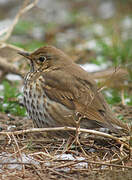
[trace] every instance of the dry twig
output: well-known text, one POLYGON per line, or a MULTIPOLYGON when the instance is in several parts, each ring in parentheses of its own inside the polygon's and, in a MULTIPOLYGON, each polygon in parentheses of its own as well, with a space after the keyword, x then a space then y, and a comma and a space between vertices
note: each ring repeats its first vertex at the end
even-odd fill
MULTIPOLYGON (((23 161, 21 151, 18 144, 17 140, 12 132, 12 136, 13 138, 15 143, 18 150, 18 151, 20 158, 22 164, 23 161)), ((23 171, 23 174, 25 174, 25 167, 23 163, 22 167, 23 171)))
MULTIPOLYGON (((17 131, 11 132, 0 132, 0 135, 12 135, 12 133, 15 135, 17 135, 25 133, 39 132, 43 132, 56 131, 76 131, 76 128, 74 127, 57 127, 53 128, 35 128, 24 130, 17 131)), ((80 132, 92 134, 100 136, 107 138, 113 139, 114 140, 118 143, 122 145, 123 143, 124 147, 125 147, 130 150, 132 151, 132 149, 129 145, 124 142, 119 139, 121 138, 116 137, 106 133, 97 131, 95 130, 86 129, 80 128, 80 132)))
POLYGON ((2 43, 6 41, 7 41, 7 38, 8 40, 11 35, 15 26, 22 15, 23 14, 25 13, 34 7, 38 2, 38 0, 34 0, 34 2, 33 2, 27 6, 25 8, 25 4, 27 0, 26 0, 23 2, 23 6, 22 7, 17 14, 13 21, 13 22, 7 31, 6 35, 2 38, 0 43, 2 43))
POLYGON ((0 69, 1 69, 5 72, 7 72, 19 75, 23 77, 24 73, 25 74, 22 70, 22 72, 14 65, 8 62, 7 61, 5 58, 0 57, 0 69))
MULTIPOLYGON (((14 49, 18 51, 19 50, 23 50, 23 49, 18 47, 11 44, 6 43, 6 42, 9 38, 11 35, 13 31, 15 26, 19 20, 21 16, 35 6, 38 2, 38 0, 34 0, 33 2, 28 5, 27 4, 28 1, 26 0, 24 0, 22 7, 17 14, 14 19, 13 22, 6 31, 6 32, 5 36, 2 37, 0 41, 0 48, 3 48, 8 47, 14 49)), ((24 73, 25 72, 20 72, 19 69, 10 63, 8 62, 7 61, 5 58, 0 57, 0 70, 1 68, 4 72, 8 72, 20 75, 21 77, 24 73)))

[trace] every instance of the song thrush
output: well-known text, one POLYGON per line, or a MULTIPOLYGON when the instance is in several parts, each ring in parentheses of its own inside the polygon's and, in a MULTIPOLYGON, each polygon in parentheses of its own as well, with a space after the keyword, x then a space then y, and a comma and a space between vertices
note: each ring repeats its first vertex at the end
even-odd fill
POLYGON ((60 50, 52 46, 47 46, 40 48, 31 53, 25 52, 19 52, 19 54, 29 59, 30 63, 30 72, 28 72, 25 78, 24 89, 24 103, 30 118, 34 121, 35 126, 40 128, 45 127, 76 126, 76 120, 80 117, 80 127, 85 128, 89 128, 106 127, 112 130, 117 131, 117 126, 118 126, 128 131, 127 125, 123 123, 115 117, 105 100, 102 94, 98 89, 95 82, 89 73, 84 70, 78 65, 73 62, 69 56, 64 53, 60 50))

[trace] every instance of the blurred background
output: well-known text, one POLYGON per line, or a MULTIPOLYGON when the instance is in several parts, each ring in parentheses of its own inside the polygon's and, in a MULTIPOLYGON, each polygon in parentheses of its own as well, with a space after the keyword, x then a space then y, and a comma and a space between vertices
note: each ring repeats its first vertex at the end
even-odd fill
MULTIPOLYGON (((52 45, 58 47, 70 56, 73 61, 81 66, 87 71, 92 74, 97 83, 98 87, 102 92, 117 117, 124 122, 132 123, 132 0, 53 0, 0 0, 0 131, 11 131, 28 129, 33 127, 32 121, 28 119, 22 100, 23 77, 29 70, 29 66, 27 62, 24 58, 17 54, 18 50, 32 51, 44 45, 52 45)), ((39 133, 35 138, 35 133, 30 134, 23 134, 15 136, 0 136, 0 160, 0 179, 21 179, 25 178, 34 180, 41 179, 70 179, 74 178, 83 179, 108 179, 121 179, 130 180, 132 176, 131 166, 132 162, 130 158, 131 154, 124 146, 108 138, 94 137, 90 135, 81 145, 84 150, 83 152, 77 145, 72 145, 69 152, 70 158, 65 153, 63 157, 60 157, 60 163, 57 158, 57 153, 64 153, 66 140, 57 140, 45 138, 39 133), (84 151, 87 153, 87 159, 93 161, 100 162, 96 164, 83 162, 73 165, 63 166, 63 160, 86 160, 84 157, 84 151), (122 165, 120 169, 113 166, 105 166, 104 162, 122 165), (55 170, 57 163, 61 164, 57 167, 63 167, 55 170), (15 162, 25 162, 22 164, 15 164, 15 162), (3 165, 5 172, 2 168, 2 163, 7 163, 3 165), (24 170, 24 163, 28 164, 24 170), (7 164, 14 162, 14 165, 7 164), (125 166, 131 171, 128 172, 125 166)))
POLYGON ((130 111, 132 103, 132 25, 132 0, 93 0, 95 1, 87 0, 72 0, 68 1, 64 0, 43 0, 35 1, 27 0, 23 1, 19 0, 0 0, 0 101, 0 112, 9 113, 20 116, 27 116, 24 108, 20 106, 21 102, 17 101, 22 97, 21 89, 23 82, 23 75, 28 72, 29 67, 26 61, 17 54, 18 49, 23 49, 27 51, 32 51, 44 45, 54 45, 70 55, 72 60, 81 65, 86 70, 93 74, 94 79, 97 81, 99 88, 104 88, 103 92, 109 104, 113 105, 117 105, 118 113, 119 118, 124 119, 124 115, 119 114, 127 109, 128 113, 124 112, 130 117, 128 119, 132 120, 132 115, 130 111), (31 4, 34 6, 25 13, 20 13, 20 9, 29 5, 31 4), (15 23, 16 16, 20 16, 19 17, 15 23), (9 36, 4 39, 7 33, 9 36))

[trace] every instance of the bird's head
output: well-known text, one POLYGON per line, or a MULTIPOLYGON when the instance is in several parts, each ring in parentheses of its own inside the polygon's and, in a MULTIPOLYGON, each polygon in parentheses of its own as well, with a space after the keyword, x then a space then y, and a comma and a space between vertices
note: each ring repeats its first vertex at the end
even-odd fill
POLYGON ((69 65, 68 64, 72 62, 68 59, 71 59, 64 53, 60 50, 52 46, 46 46, 42 47, 38 49, 31 53, 27 52, 23 52, 21 51, 17 53, 19 54, 30 60, 30 65, 32 73, 34 71, 42 71, 49 68, 52 69, 57 67, 69 65))

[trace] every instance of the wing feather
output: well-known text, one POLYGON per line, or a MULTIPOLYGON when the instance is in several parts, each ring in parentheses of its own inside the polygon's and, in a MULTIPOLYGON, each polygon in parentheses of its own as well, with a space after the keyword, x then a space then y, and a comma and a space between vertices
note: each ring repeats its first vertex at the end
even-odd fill
POLYGON ((45 80, 45 87, 44 85, 45 92, 49 98, 60 103, 61 103, 70 109, 75 111, 75 113, 78 112, 81 114, 82 118, 84 117, 90 120, 97 121, 98 124, 104 124, 105 126, 109 128, 114 129, 113 124, 115 124, 126 128, 126 125, 125 125, 117 119, 115 118, 105 100, 103 96, 98 90, 95 82, 90 75, 77 65, 75 65, 71 67, 73 68, 68 67, 50 71, 42 74, 45 80))

